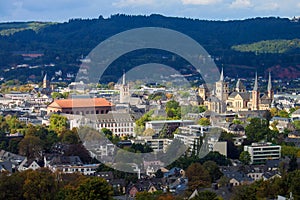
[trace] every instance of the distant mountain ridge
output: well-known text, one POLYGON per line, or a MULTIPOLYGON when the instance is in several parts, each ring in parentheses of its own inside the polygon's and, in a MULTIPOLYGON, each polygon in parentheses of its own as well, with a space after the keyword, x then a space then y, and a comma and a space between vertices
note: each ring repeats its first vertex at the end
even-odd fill
POLYGON ((78 60, 81 56, 85 56, 102 41, 113 35, 129 29, 144 27, 162 27, 172 29, 184 33, 197 41, 215 58, 216 64, 220 67, 224 67, 225 72, 242 77, 245 72, 253 73, 257 71, 261 74, 267 75, 266 70, 274 68, 291 69, 291 74, 285 70, 285 78, 291 78, 300 77, 300 52, 297 48, 293 51, 280 52, 276 53, 262 52, 258 54, 253 51, 237 51, 232 46, 255 44, 264 41, 280 40, 297 41, 300 39, 300 22, 284 18, 259 18, 243 20, 223 21, 212 21, 182 18, 168 17, 155 14, 148 16, 131 16, 118 14, 106 19, 100 16, 98 19, 72 19, 64 23, 41 23, 35 22, 23 23, 0 23, 0 67, 5 68, 9 66, 22 63, 23 61, 20 57, 13 54, 13 52, 20 51, 36 51, 45 53, 43 57, 30 62, 38 64, 56 62, 62 69, 66 70, 73 65, 78 65, 78 60), (30 28, 29 24, 33 25, 35 28, 30 28))

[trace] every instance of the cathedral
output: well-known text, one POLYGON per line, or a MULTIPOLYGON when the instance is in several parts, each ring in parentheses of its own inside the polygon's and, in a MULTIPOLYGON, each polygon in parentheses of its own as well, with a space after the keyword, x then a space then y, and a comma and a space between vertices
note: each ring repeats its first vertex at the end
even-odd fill
POLYGON ((205 85, 200 86, 198 90, 199 95, 202 99, 205 106, 211 111, 218 113, 233 112, 253 110, 266 110, 270 109, 272 102, 274 98, 274 93, 272 88, 271 75, 269 72, 269 78, 268 82, 267 93, 260 93, 258 83, 258 78, 256 73, 253 89, 249 92, 245 90, 247 89, 239 78, 237 82, 234 91, 230 92, 228 84, 224 79, 223 69, 222 69, 219 80, 215 84, 215 89, 211 94, 208 90, 207 86, 205 85))

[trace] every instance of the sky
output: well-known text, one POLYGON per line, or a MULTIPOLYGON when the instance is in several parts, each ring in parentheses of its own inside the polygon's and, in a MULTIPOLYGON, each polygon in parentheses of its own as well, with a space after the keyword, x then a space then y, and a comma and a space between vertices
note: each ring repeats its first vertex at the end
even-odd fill
POLYGON ((226 20, 273 16, 278 17, 287 17, 291 18, 300 16, 300 0, 0 0, 0 22, 25 21, 49 21, 62 22, 77 18, 97 18, 101 15, 104 17, 119 13, 123 14, 140 15, 161 14, 167 16, 185 17, 189 18, 213 20, 226 20))

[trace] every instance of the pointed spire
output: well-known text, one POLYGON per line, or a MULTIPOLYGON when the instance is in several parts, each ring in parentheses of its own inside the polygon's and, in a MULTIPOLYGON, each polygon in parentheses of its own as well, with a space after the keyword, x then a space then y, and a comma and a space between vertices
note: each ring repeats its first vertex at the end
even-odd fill
POLYGON ((222 81, 223 83, 224 79, 223 66, 222 69, 220 76, 220 80, 218 81, 222 81))
POLYGON ((253 91, 258 91, 258 82, 257 73, 256 71, 255 80, 253 91))
POLYGON ((267 90, 270 91, 272 90, 272 83, 271 80, 272 82, 271 77, 271 72, 269 72, 269 77, 267 90))
POLYGON ((240 79, 239 78, 236 84, 236 91, 239 92, 245 92, 246 89, 244 85, 240 79))
POLYGON ((47 73, 46 73, 43 79, 43 81, 47 81, 47 73))
POLYGON ((122 76, 123 80, 122 78, 122 84, 125 85, 126 85, 126 81, 125 72, 125 68, 123 71, 123 78, 122 76))

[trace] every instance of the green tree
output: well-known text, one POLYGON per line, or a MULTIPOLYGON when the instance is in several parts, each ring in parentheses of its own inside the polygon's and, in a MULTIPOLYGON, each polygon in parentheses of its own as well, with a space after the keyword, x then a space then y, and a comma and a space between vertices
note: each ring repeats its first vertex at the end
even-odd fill
POLYGON ((181 117, 181 108, 179 104, 180 103, 174 100, 171 100, 166 103, 166 109, 167 117, 170 119, 180 119, 181 117))
POLYGON ((154 130, 150 128, 149 128, 147 129, 143 132, 144 137, 145 136, 151 136, 155 134, 155 130, 154 130))
POLYGON ((295 120, 293 123, 293 124, 297 130, 300 130, 300 120, 295 120))
POLYGON ((242 124, 243 122, 242 121, 238 119, 235 119, 231 122, 234 124, 242 124))
POLYGON ((0 199, 5 199, 18 200, 23 198, 23 187, 24 181, 26 178, 25 174, 17 172, 12 174, 11 174, 3 172, 1 173, 0 174, 0 199))
POLYGON ((52 98, 55 99, 59 99, 63 98, 63 94, 58 92, 52 92, 51 95, 52 98))
POLYGON ((257 118, 253 118, 251 119, 250 120, 250 124, 246 126, 245 130, 247 138, 250 141, 260 141, 264 139, 266 139, 266 137, 270 132, 268 121, 264 119, 257 118))
POLYGON ((240 154, 239 159, 244 165, 249 165, 251 161, 251 157, 248 151, 244 151, 240 154))
POLYGON ((43 147, 43 143, 41 139, 35 136, 28 135, 23 138, 19 144, 19 151, 20 155, 26 156, 27 158, 32 159, 41 158, 42 154, 43 147))
POLYGON ((76 129, 72 129, 74 130, 66 130, 64 131, 60 134, 61 142, 68 144, 78 144, 80 142, 80 138, 79 137, 76 129))
POLYGON ((189 191, 193 191, 198 188, 201 187, 205 187, 209 186, 210 182, 211 179, 208 171, 199 163, 193 163, 188 167, 186 171, 186 175, 188 179, 188 187, 189 191))
POLYGON ((276 108, 272 108, 270 109, 271 117, 278 116, 278 109, 276 108))
POLYGON ((211 178, 211 182, 215 182, 217 180, 223 175, 219 168, 219 166, 215 163, 217 162, 211 161, 207 161, 203 163, 203 167, 208 171, 211 178))
POLYGON ((71 198, 66 197, 68 198, 67 199, 89 200, 102 199, 108 199, 106 200, 112 199, 113 192, 112 188, 107 182, 107 181, 102 178, 96 177, 90 177, 92 178, 85 179, 75 190, 73 194, 71 194, 71 198))
POLYGON ((197 196, 191 199, 192 200, 218 200, 217 194, 214 192, 206 190, 206 191, 199 192, 197 196))
POLYGON ((288 112, 284 110, 280 110, 278 113, 279 116, 284 118, 288 118, 289 117, 289 113, 288 112))
POLYGON ((27 174, 26 178, 24 182, 23 189, 24 194, 23 195, 25 199, 31 200, 36 199, 36 200, 41 199, 46 199, 44 200, 50 199, 48 200, 53 199, 56 189, 56 185, 54 176, 50 170, 41 168, 43 169, 36 171, 31 170, 25 173, 27 174))
POLYGON ((146 191, 142 191, 144 192, 139 192, 136 194, 136 198, 134 199, 139 200, 150 200, 157 199, 162 193, 162 191, 156 191, 151 193, 146 191))
POLYGON ((66 117, 56 114, 52 114, 50 118, 50 127, 49 125, 50 130, 52 130, 56 131, 60 133, 64 130, 68 128, 68 121, 66 117))
POLYGON ((245 185, 241 185, 243 186, 238 186, 234 188, 234 190, 233 195, 231 199, 234 200, 238 200, 245 199, 250 200, 254 200, 258 199, 256 197, 256 190, 253 186, 249 185, 251 186, 245 185))
POLYGON ((297 157, 297 154, 300 150, 300 148, 292 146, 290 146, 282 145, 281 148, 281 152, 283 158, 285 156, 294 157, 292 156, 297 157))
POLYGON ((206 161, 213 161, 219 165, 221 166, 225 166, 232 165, 231 161, 229 160, 223 155, 218 152, 209 152, 206 156, 200 159, 200 162, 203 163, 206 161))
POLYGON ((292 156, 289 162, 289 166, 288 171, 290 172, 295 171, 298 167, 297 160, 296 156, 292 156))
POLYGON ((210 120, 207 118, 201 118, 200 120, 199 118, 198 124, 203 126, 207 126, 211 125, 210 120))

